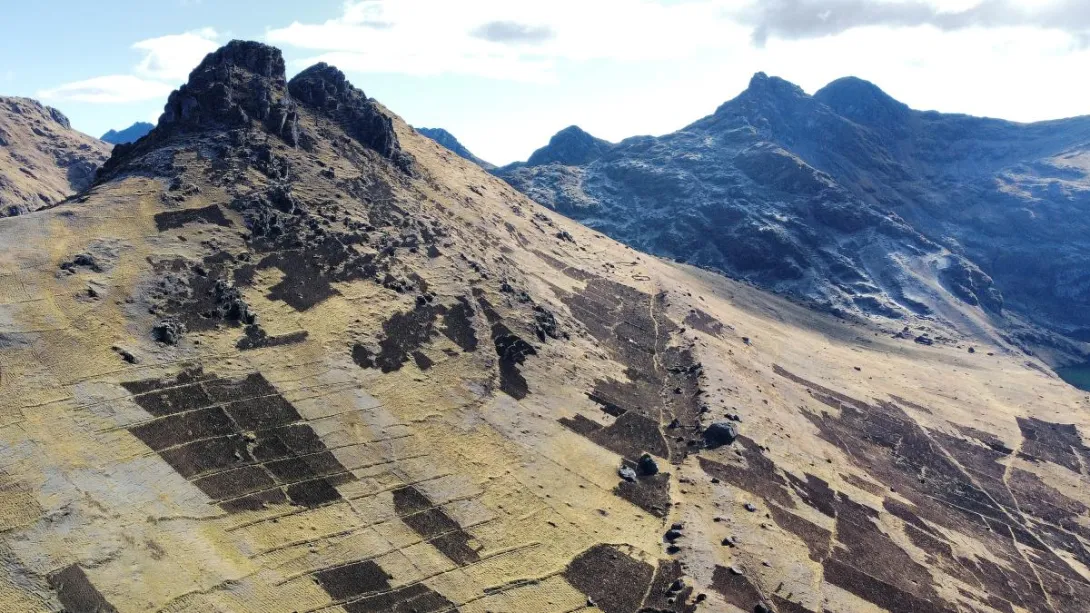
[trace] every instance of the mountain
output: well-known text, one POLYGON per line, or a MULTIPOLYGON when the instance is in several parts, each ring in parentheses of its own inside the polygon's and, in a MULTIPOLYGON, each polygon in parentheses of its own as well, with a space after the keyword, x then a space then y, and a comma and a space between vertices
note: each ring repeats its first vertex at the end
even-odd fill
POLYGON ((582 161, 561 160, 531 169, 516 165, 496 172, 534 199, 634 247, 714 269, 839 313, 901 317, 908 313, 950 321, 965 329, 981 329, 982 321, 1004 320, 1030 345, 1056 345, 1079 354, 1090 335, 1090 219, 1084 213, 1090 202, 1089 166, 1084 163, 1090 149, 1090 118, 1028 124, 912 110, 868 82, 850 78, 836 81, 812 96, 787 81, 758 73, 743 93, 685 129, 660 137, 633 137, 582 161), (1067 336, 1068 340, 1030 331, 1036 325, 1067 336))
POLYGON ((16 215, 52 205, 89 186, 94 178, 96 169, 109 157, 110 145, 72 129, 69 121, 61 112, 31 99, 14 97, 0 97, 0 217, 16 215))
POLYGON ((607 141, 594 137, 577 126, 573 125, 560 131, 552 137, 547 145, 533 152, 525 165, 532 167, 555 163, 565 165, 580 165, 587 164, 600 158, 614 146, 607 141))
POLYGON ((495 168, 495 165, 489 163, 477 157, 471 152, 452 134, 446 130, 441 128, 415 128, 418 132, 437 142, 459 156, 470 161, 487 170, 495 168))
POLYGON ((720 612, 1070 612, 1090 606, 1090 451, 1081 437, 1090 425, 1090 399, 1050 375, 1040 359, 916 316, 897 323, 840 320, 706 270, 641 254, 541 206, 417 132, 330 67, 319 63, 287 81, 279 50, 236 40, 205 58, 167 103, 155 129, 137 143, 117 146, 94 186, 58 207, 0 221, 0 607, 13 611, 483 612, 487 611, 720 612))
POLYGON ((101 140, 115 145, 131 143, 143 137, 154 128, 153 124, 145 122, 137 122, 126 128, 120 131, 110 130, 101 137, 101 140))

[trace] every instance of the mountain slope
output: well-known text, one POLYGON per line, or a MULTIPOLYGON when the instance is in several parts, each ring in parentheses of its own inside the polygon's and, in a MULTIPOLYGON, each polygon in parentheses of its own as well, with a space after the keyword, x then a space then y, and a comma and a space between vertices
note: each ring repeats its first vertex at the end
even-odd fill
POLYGON ((908 313, 938 317, 966 329, 978 329, 984 320, 1027 319, 1080 341, 1090 338, 1087 284, 1086 197, 1090 182, 1079 161, 1090 139, 1090 118, 1030 125, 912 110, 858 78, 838 81, 812 96, 784 80, 757 74, 746 91, 708 116, 672 135, 629 138, 596 159, 581 164, 552 164, 529 173, 512 166, 497 173, 538 201, 636 247, 716 269, 841 312, 899 316, 908 313))
POLYGON ((495 168, 496 166, 477 157, 462 144, 457 139, 454 135, 442 128, 415 128, 418 132, 437 142, 461 157, 470 161, 487 170, 495 168))
POLYGON ((101 137, 102 141, 116 145, 135 142, 151 131, 155 125, 145 122, 137 122, 126 128, 119 131, 111 129, 101 137))
POLYGON ((1087 449, 1090 401, 1049 375, 1039 361, 968 338, 925 347, 873 324, 846 324, 709 272, 647 257, 541 207, 416 132, 328 66, 318 64, 287 82, 280 52, 257 43, 233 42, 206 58, 168 102, 156 129, 134 145, 119 146, 84 201, 0 222, 0 608, 23 611, 395 611, 816 612, 1076 611, 1090 605, 1087 449))
POLYGON ((57 110, 26 98, 0 97, 0 217, 20 214, 54 204, 89 186, 93 180, 96 169, 109 157, 110 145, 73 130, 67 118, 57 110))

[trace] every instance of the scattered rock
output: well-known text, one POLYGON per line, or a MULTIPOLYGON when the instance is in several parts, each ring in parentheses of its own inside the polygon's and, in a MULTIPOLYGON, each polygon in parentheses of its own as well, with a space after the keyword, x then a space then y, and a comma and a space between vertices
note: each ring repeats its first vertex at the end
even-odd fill
POLYGON ((658 474, 659 471, 659 467, 656 461, 650 454, 644 453, 640 458, 638 462, 638 469, 641 474, 648 476, 658 474))
POLYGON ((60 268, 70 274, 75 274, 77 268, 85 268, 89 269, 93 272, 99 273, 103 272, 103 269, 97 260, 93 255, 84 253, 74 256, 72 260, 61 264, 60 268))
POLYGON ((755 512, 759 509, 752 503, 749 502, 745 503, 744 508, 749 512, 755 512))
POLYGON ((623 479, 628 482, 635 482, 637 479, 637 475, 635 471, 631 468, 627 466, 622 466, 618 471, 618 475, 623 479))
POLYGON ((162 320, 152 328, 152 335, 155 340, 166 345, 177 345, 185 332, 185 325, 173 319, 162 320))
POLYGON ((727 445, 731 445, 738 437, 738 432, 733 424, 726 422, 714 422, 704 431, 704 438, 708 447, 714 448, 727 445))

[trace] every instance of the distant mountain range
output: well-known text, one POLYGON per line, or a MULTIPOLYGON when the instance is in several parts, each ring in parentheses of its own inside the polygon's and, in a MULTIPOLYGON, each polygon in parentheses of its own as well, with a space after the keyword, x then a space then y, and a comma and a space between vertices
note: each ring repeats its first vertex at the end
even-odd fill
POLYGON ((415 128, 418 132, 442 145, 454 153, 470 161, 487 170, 495 169, 495 165, 481 159, 468 150, 453 134, 442 128, 415 128))
MULTIPOLYGON (((495 169, 495 173, 537 201, 642 250, 718 270, 837 312, 898 317, 910 313, 949 320, 964 329, 976 329, 984 318, 1005 318, 1017 332, 1027 319, 1080 342, 1090 339, 1090 117, 1031 124, 912 110, 870 83, 853 77, 835 81, 811 96, 787 81, 758 72, 743 93, 685 129, 661 137, 637 136, 612 145, 575 127, 564 129, 526 162, 495 169)), ((1030 343, 1056 344, 1057 339, 1032 338, 1030 343)))
POLYGON ((132 143, 138 140, 147 134, 154 128, 153 124, 145 122, 137 122, 126 128, 120 131, 110 130, 101 137, 101 140, 115 145, 132 143))

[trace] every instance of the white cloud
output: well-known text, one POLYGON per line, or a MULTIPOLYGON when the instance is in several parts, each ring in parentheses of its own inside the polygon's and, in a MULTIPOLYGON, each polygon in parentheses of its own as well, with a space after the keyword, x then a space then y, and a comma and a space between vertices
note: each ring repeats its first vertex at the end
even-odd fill
POLYGON ((165 83, 143 79, 132 75, 108 75, 65 84, 55 88, 39 91, 37 95, 46 100, 63 100, 96 103, 122 103, 140 101, 164 97, 172 91, 173 87, 165 83))
POLYGON ((559 60, 583 61, 599 59, 629 61, 681 59, 701 50, 729 46, 734 36, 746 36, 748 31, 726 19, 727 13, 746 4, 745 0, 696 0, 667 4, 653 0, 554 0, 550 2, 512 2, 508 0, 467 0, 459 3, 442 0, 349 0, 339 18, 316 24, 296 23, 266 32, 269 43, 288 45, 313 52, 295 63, 301 65, 324 60, 347 70, 403 73, 416 75, 455 74, 537 81, 553 79, 559 60))
POLYGON ((145 52, 145 56, 135 68, 137 74, 146 78, 169 81, 183 81, 193 68, 209 53, 215 50, 219 45, 216 41, 218 34, 212 27, 196 31, 142 40, 132 45, 133 49, 145 52))
POLYGON ((219 46, 216 40, 220 35, 211 27, 184 33, 142 40, 132 45, 132 49, 142 52, 144 57, 134 67, 131 74, 106 75, 69 83, 40 91, 36 94, 42 99, 107 104, 136 102, 166 97, 176 86, 185 81, 189 73, 205 56, 219 46))

